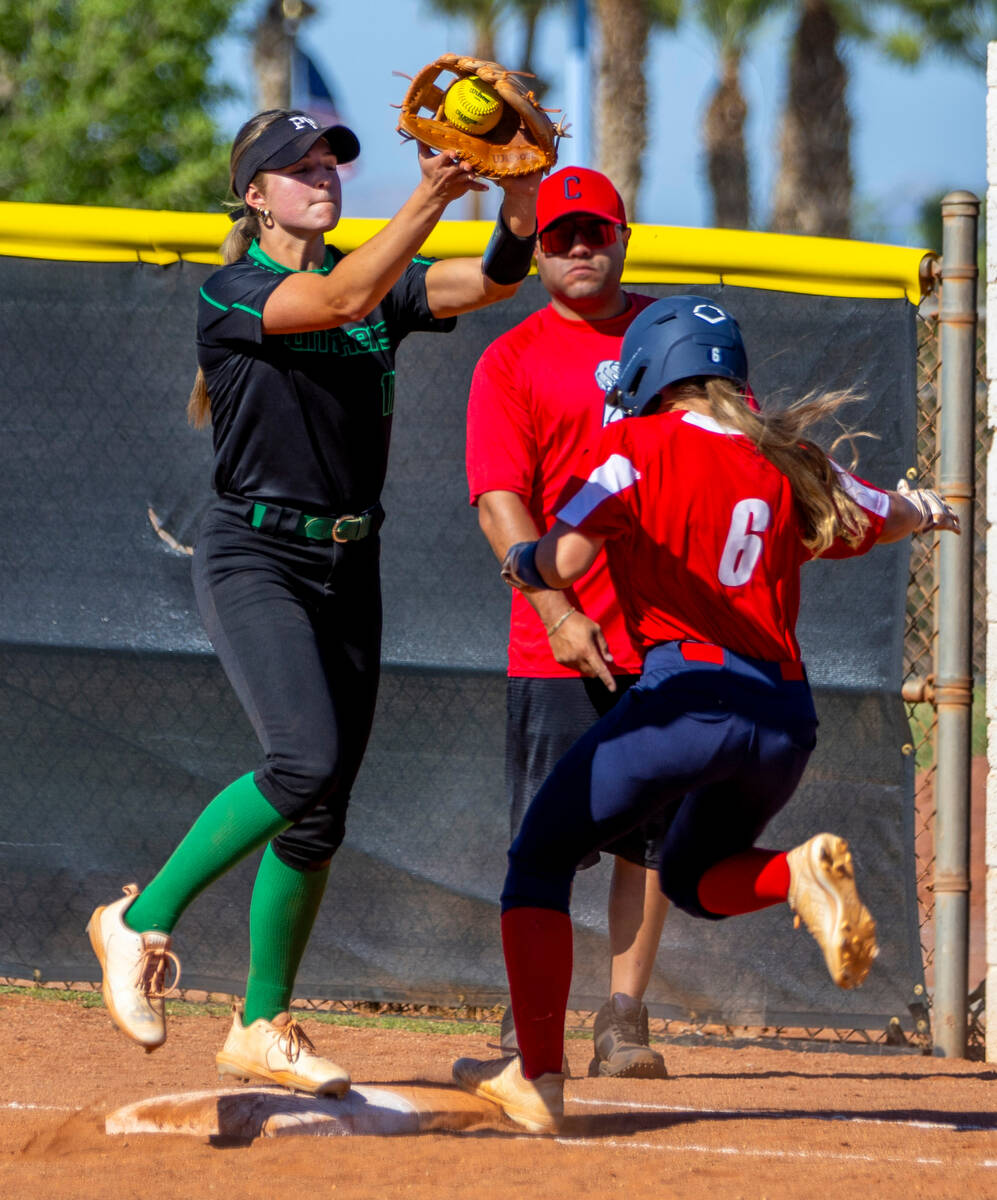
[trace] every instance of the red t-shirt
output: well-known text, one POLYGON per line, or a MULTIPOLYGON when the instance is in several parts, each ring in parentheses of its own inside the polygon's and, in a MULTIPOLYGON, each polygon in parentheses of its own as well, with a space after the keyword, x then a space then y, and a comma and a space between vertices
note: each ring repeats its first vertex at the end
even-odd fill
MULTIPOLYGON (((533 314, 491 344, 478 361, 471 384, 467 424, 467 471, 472 505, 483 493, 495 490, 509 491, 521 496, 542 534, 553 524, 556 503, 571 478, 579 455, 596 442, 603 428, 605 390, 614 382, 622 339, 632 320, 654 298, 628 293, 629 308, 619 317, 593 323, 563 319, 550 305, 533 314)), ((569 602, 600 624, 614 658, 611 670, 617 674, 640 673, 641 661, 630 642, 604 557, 601 553, 589 572, 567 592, 569 602)), ((542 621, 522 594, 513 591, 509 643, 509 675, 526 677, 571 678, 580 674, 555 662, 542 621)))
MULTIPOLYGON (((799 567, 812 556, 802 541, 799 522, 788 480, 742 436, 697 413, 674 411, 610 424, 583 466, 556 517, 583 533, 607 539, 605 548, 631 638, 643 654, 654 644, 681 638, 718 644, 745 655, 771 661, 800 659, 795 629, 799 606, 799 567)), ((852 498, 870 515, 870 527, 860 545, 854 547, 839 539, 823 557, 847 557, 868 551, 881 533, 889 508, 889 495, 839 468, 840 478, 852 498)))

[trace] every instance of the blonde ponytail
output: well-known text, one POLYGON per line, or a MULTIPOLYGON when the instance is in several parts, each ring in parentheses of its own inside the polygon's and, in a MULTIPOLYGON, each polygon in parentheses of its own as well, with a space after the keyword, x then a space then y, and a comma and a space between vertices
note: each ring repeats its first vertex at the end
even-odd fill
POLYGON ((220 254, 225 265, 236 262, 245 255, 252 243, 260 235, 260 219, 258 210, 247 207, 241 215, 233 224, 220 248, 220 254))
MULTIPOLYGON (((243 206, 243 213, 235 222, 221 245, 220 252, 223 262, 227 265, 237 261, 245 255, 254 239, 258 238, 260 233, 260 219, 257 210, 243 206)), ((230 157, 230 187, 234 190, 235 172, 242 155, 274 122, 287 115, 286 109, 259 112, 242 126, 234 141, 230 157)), ((194 428, 204 428, 209 424, 211 416, 211 406, 204 373, 199 367, 187 404, 187 419, 194 428)))
POLYGON ((210 401, 203 369, 198 367, 193 386, 188 399, 186 412, 188 423, 196 429, 205 428, 209 423, 211 414, 210 401))
MULTIPOLYGON (((255 209, 246 209, 244 213, 233 225, 220 247, 220 252, 223 262, 227 265, 237 261, 244 256, 255 238, 259 237, 260 225, 259 215, 255 209)), ((203 370, 199 366, 187 404, 187 420, 195 429, 207 428, 211 417, 210 399, 203 370)))
MULTIPOLYGON (((815 425, 838 413, 839 409, 859 398, 852 392, 813 393, 781 410, 762 413, 748 408, 739 389, 729 379, 711 378, 679 381, 666 390, 668 404, 681 407, 683 398, 705 397, 712 416, 720 424, 737 430, 751 440, 760 452, 788 479, 803 527, 803 542, 817 558, 839 538, 857 546, 866 534, 870 523, 867 513, 844 490, 839 475, 825 450, 804 435, 815 425)), ((857 431, 844 431, 831 446, 832 451, 842 442, 872 435, 857 431)))

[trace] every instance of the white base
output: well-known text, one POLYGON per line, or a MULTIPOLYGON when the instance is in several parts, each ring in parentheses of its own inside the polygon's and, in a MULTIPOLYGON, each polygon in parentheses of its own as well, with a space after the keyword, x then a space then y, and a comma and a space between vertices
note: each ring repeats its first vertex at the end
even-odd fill
POLYGON ((354 1087, 341 1099, 296 1094, 271 1086, 226 1089, 161 1096, 124 1106, 105 1117, 106 1134, 177 1133, 242 1140, 300 1134, 315 1136, 373 1135, 387 1136, 419 1133, 433 1129, 457 1129, 501 1119, 497 1107, 458 1090, 435 1084, 392 1089, 362 1085, 354 1087))

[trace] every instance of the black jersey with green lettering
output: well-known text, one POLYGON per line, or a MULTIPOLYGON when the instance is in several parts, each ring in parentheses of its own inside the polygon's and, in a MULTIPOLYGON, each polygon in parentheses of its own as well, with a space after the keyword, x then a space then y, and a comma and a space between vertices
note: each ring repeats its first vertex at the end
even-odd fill
MULTIPOLYGON (((427 306, 425 275, 432 260, 415 257, 382 302, 361 320, 326 330, 284 335, 264 335, 261 316, 267 298, 293 270, 271 260, 255 241, 245 257, 211 275, 200 291, 196 350, 211 401, 215 459, 213 481, 216 491, 331 515, 362 511, 377 502, 384 481, 394 402, 394 351, 411 331, 450 331, 456 318, 435 319, 427 306)), ((329 246, 320 273, 330 272, 345 255, 329 246)))

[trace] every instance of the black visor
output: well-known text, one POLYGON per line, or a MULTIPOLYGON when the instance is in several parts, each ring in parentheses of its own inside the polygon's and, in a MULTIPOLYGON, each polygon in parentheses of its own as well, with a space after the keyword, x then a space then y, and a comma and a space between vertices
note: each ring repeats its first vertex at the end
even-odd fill
POLYGON ((355 160, 360 151, 359 141, 350 129, 342 125, 322 126, 305 112, 294 111, 274 122, 242 155, 235 170, 234 190, 239 199, 244 199, 246 190, 259 171, 267 169, 277 169, 291 165, 305 155, 317 139, 325 138, 340 164, 355 160))

